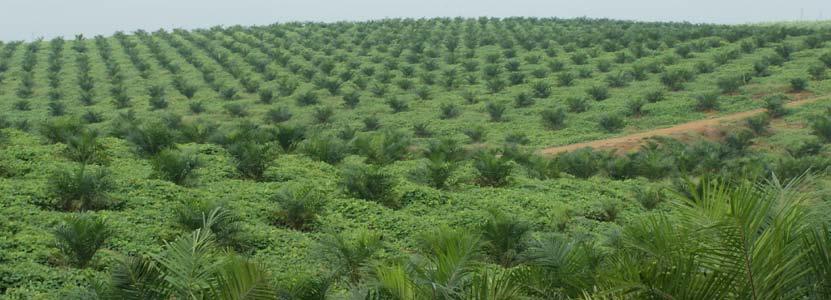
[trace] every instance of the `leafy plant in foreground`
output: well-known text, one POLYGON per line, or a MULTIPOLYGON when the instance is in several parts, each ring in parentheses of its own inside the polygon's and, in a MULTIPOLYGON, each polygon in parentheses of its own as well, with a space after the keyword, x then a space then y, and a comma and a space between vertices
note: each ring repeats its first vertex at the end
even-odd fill
POLYGON ((107 223, 103 219, 87 214, 70 216, 53 232, 59 249, 70 261, 73 266, 80 268, 85 268, 89 263, 100 248, 104 247, 106 240, 113 236, 114 232, 109 228, 107 223))

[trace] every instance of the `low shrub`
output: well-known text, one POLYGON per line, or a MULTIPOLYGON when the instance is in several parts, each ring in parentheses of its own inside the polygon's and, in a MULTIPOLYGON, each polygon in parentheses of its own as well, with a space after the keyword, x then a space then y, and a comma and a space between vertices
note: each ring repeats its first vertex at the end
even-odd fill
MULTIPOLYGON (((294 150, 306 137, 306 128, 300 125, 291 126, 289 125, 282 125, 277 127, 277 131, 274 137, 275 137, 277 142, 280 147, 284 152, 288 153, 294 150)), ((259 142, 265 142, 261 138, 259 142)))
POLYGON ((397 184, 395 177, 379 167, 370 165, 349 165, 343 171, 341 183, 347 194, 353 197, 370 201, 373 201, 390 208, 396 208, 400 207, 400 202, 395 196, 394 188, 397 184))
POLYGON ((234 159, 235 167, 242 177, 255 180, 260 180, 262 179, 267 168, 273 157, 268 145, 252 141, 238 141, 228 147, 228 150, 234 159))
POLYGON ((544 109, 540 114, 542 119, 543 125, 547 128, 551 130, 561 129, 565 124, 566 113, 564 108, 558 106, 553 108, 544 109))
POLYGON ((705 93, 699 94, 695 96, 696 103, 694 108, 699 111, 706 111, 717 110, 719 107, 719 94, 716 92, 709 92, 705 93))
POLYGON ((831 116, 820 116, 811 121, 810 125, 814 135, 815 135, 822 139, 825 143, 831 142, 831 116))
POLYGON ((736 75, 734 76, 730 76, 722 77, 717 80, 717 85, 721 93, 725 94, 737 92, 739 91, 739 88, 745 84, 746 80, 744 75, 736 75))
POLYGON ((351 92, 347 92, 342 95, 342 99, 345 107, 347 108, 354 109, 360 102, 360 93, 356 91, 349 91, 351 92))
POLYGON ((293 114, 289 108, 284 106, 279 107, 271 108, 265 113, 265 122, 272 124, 277 124, 285 122, 290 120, 293 116, 293 114))
POLYGON ((316 123, 320 124, 324 124, 332 122, 333 116, 334 118, 335 111, 332 107, 328 106, 319 106, 311 113, 316 123))
POLYGON ((113 204, 109 196, 109 192, 113 189, 114 185, 109 172, 103 168, 90 169, 89 167, 83 165, 73 170, 67 169, 62 169, 55 172, 47 179, 47 186, 56 201, 53 205, 57 208, 64 211, 80 211, 106 209, 113 204))
POLYGON ((770 96, 765 98, 765 103, 766 101, 765 107, 769 116, 773 118, 778 118, 786 115, 789 111, 783 106, 787 98, 783 95, 776 95, 770 96))
POLYGON ((371 135, 361 136, 357 137, 353 142, 353 146, 359 154, 365 156, 368 163, 380 165, 390 164, 406 157, 409 152, 409 148, 412 143, 410 137, 403 132, 391 130, 386 130, 371 135))
POLYGON ((148 156, 152 156, 160 152, 165 149, 176 148, 175 142, 177 138, 176 133, 165 124, 161 122, 151 122, 140 126, 136 126, 128 130, 126 139, 131 143, 132 143, 138 153, 148 156))
POLYGON ((555 160, 560 171, 567 173, 579 178, 588 178, 595 175, 600 171, 605 159, 601 153, 597 152, 590 148, 584 148, 573 151, 564 153, 557 156, 555 160))
POLYGON ((551 88, 551 84, 545 81, 541 80, 537 81, 536 81, 531 85, 533 97, 543 99, 548 98, 551 94, 552 89, 551 88))
POLYGON ((601 101, 607 99, 609 96, 609 92, 607 87, 605 86, 599 85, 595 85, 591 87, 586 91, 589 96, 593 99, 597 101, 601 101))
POLYGON ((318 94, 314 91, 313 90, 309 90, 307 91, 297 95, 296 100, 298 106, 308 106, 315 105, 319 103, 319 98, 318 94))
POLYGON ((248 115, 248 111, 247 111, 246 107, 241 104, 237 103, 228 103, 223 106, 225 110, 230 116, 235 117, 244 117, 248 115))
POLYGON ((535 103, 535 99, 529 94, 524 92, 520 92, 520 93, 514 96, 514 106, 518 108, 527 107, 532 105, 535 103))
POLYGON ((338 163, 343 160, 348 153, 349 148, 342 140, 326 134, 318 134, 312 136, 301 143, 300 147, 300 151, 313 159, 325 162, 333 165, 338 163))
POLYGON ((66 143, 68 139, 77 136, 84 131, 84 124, 78 118, 61 117, 63 118, 52 118, 43 122, 40 128, 40 134, 50 143, 66 143))
POLYGON ((398 113, 403 112, 409 110, 409 106, 407 102, 396 97, 394 97, 386 100, 386 104, 390 107, 393 113, 398 113))
POLYGON ((195 172, 200 164, 199 160, 195 154, 178 150, 169 149, 165 149, 160 152, 151 158, 151 162, 154 172, 154 177, 160 179, 172 182, 178 185, 187 185, 192 184, 196 176, 195 172))
POLYGON ((570 97, 565 100, 569 112, 576 113, 586 112, 589 108, 589 102, 583 97, 570 97))
POLYGON ((67 147, 64 152, 67 158, 76 162, 87 164, 102 163, 106 161, 105 147, 98 141, 99 135, 97 131, 86 129, 81 132, 77 135, 67 138, 66 143, 67 147))
POLYGON ((477 126, 475 127, 468 128, 463 131, 463 133, 470 139, 470 143, 480 143, 484 141, 486 136, 486 131, 485 127, 481 126, 477 126))
POLYGON ((806 79, 799 77, 795 78, 790 79, 790 88, 791 92, 801 92, 806 90, 808 85, 808 81, 806 79))
POLYGON ((621 130, 625 126, 625 122, 623 118, 618 114, 610 113, 612 114, 606 114, 602 115, 598 121, 599 124, 602 129, 608 132, 615 132, 621 130))
POLYGON ((658 185, 636 185, 633 192, 635 198, 645 209, 650 210, 656 208, 659 204, 663 202, 666 197, 665 193, 664 188, 658 185))
POLYGON ((54 236, 58 247, 62 254, 67 257, 70 263, 74 266, 80 268, 85 268, 94 257, 97 252, 105 246, 107 240, 114 236, 114 231, 110 229, 104 219, 86 214, 69 216, 54 232, 54 236))
POLYGON ((511 174, 514 166, 508 158, 489 151, 483 151, 474 156, 473 165, 478 174, 476 179, 476 183, 481 186, 498 187, 504 186, 509 183, 511 174))
POLYGON ((529 143, 530 143, 530 141, 527 136, 527 135, 521 132, 513 132, 506 135, 504 140, 506 144, 511 145, 525 145, 529 143))
POLYGON ((638 117, 643 116, 646 112, 643 107, 645 106, 647 102, 643 99, 633 99, 626 102, 627 115, 628 114, 629 116, 638 117))
POLYGON ((274 214, 274 224, 299 231, 309 231, 315 228, 318 217, 323 213, 324 207, 323 195, 318 192, 311 186, 291 186, 280 189, 273 198, 279 207, 274 214))
POLYGON ((499 102, 489 102, 484 106, 487 112, 490 117, 490 122, 499 122, 504 120, 504 114, 506 111, 506 107, 503 103, 499 102))
POLYGON ((440 106, 440 112, 441 110, 440 117, 442 119, 450 119, 458 117, 462 112, 462 111, 457 105, 450 103, 445 103, 440 106))
POLYGON ((756 135, 761 135, 766 133, 770 124, 770 115, 759 115, 747 119, 745 121, 748 128, 756 135))
POLYGON ((175 209, 174 213, 177 224, 183 229, 190 232, 202 228, 207 228, 214 235, 217 242, 224 246, 236 248, 244 248, 242 233, 243 233, 242 220, 226 203, 207 200, 186 200, 183 204, 175 209))

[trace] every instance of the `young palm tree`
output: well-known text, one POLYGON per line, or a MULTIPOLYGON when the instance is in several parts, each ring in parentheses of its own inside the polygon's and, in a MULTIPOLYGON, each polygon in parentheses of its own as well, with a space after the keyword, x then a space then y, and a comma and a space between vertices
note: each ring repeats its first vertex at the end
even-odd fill
POLYGON ((827 288, 817 276, 827 276, 827 250, 816 251, 827 232, 815 234, 823 222, 811 209, 813 198, 799 186, 800 180, 782 184, 774 177, 768 184, 754 184, 746 181, 732 184, 717 180, 704 180, 700 183, 690 185, 687 196, 674 203, 677 215, 662 214, 642 219, 627 227, 623 234, 624 249, 614 258, 603 283, 611 292, 620 292, 638 298, 711 299, 766 299, 799 298, 808 295, 812 298, 824 298, 827 288))
POLYGON ((67 256, 73 265, 79 268, 85 268, 97 252, 113 234, 104 220, 90 215, 78 215, 70 217, 59 227, 55 230, 54 234, 59 248, 63 254, 67 256))
POLYGON ((355 286, 361 282, 363 277, 378 251, 380 251, 383 246, 380 235, 370 231, 365 230, 361 230, 349 235, 343 234, 329 234, 321 243, 325 252, 334 257, 333 265, 335 268, 335 274, 345 277, 350 285, 355 286))
POLYGON ((477 269, 479 262, 481 241, 479 237, 462 230, 456 230, 443 227, 436 231, 423 235, 421 239, 421 255, 416 257, 410 264, 406 266, 395 264, 379 267, 376 271, 376 277, 381 291, 397 296, 395 299, 459 299, 463 297, 477 269))
POLYGON ((526 248, 525 241, 526 236, 530 233, 530 226, 514 217, 502 213, 496 210, 489 210, 490 217, 482 228, 482 236, 484 243, 485 252, 490 256, 493 261, 502 266, 508 268, 516 265, 519 261, 520 256, 526 248))
MULTIPOLYGON (((198 229, 188 235, 182 236, 170 243, 166 243, 165 248, 161 253, 144 257, 128 257, 113 270, 110 284, 102 294, 104 299, 225 299, 229 300, 248 299, 275 299, 277 295, 276 291, 269 281, 269 276, 260 266, 240 257, 225 253, 219 249, 210 230, 198 229)), ((205 227, 211 227, 206 222, 205 227)))

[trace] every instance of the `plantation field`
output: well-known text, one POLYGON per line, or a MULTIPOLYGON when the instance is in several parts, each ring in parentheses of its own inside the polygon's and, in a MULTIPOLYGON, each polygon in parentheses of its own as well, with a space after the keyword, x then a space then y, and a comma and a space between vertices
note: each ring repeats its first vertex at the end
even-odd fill
POLYGON ((831 33, 820 28, 776 25, 736 26, 581 19, 478 18, 287 24, 151 32, 0 43, 0 299, 606 299, 783 299, 831 297, 827 192, 831 125, 830 101, 831 33), (721 135, 687 139, 655 138, 631 153, 586 149, 542 157, 540 149, 631 134, 761 108, 764 113, 720 126, 721 135), (819 100, 790 108, 786 102, 814 98, 819 100))

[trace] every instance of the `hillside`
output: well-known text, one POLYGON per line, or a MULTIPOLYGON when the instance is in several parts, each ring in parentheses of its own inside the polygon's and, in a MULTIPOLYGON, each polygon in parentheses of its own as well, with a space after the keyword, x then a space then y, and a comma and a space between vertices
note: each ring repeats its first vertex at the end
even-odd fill
POLYGON ((256 299, 513 299, 658 299, 820 298, 831 296, 826 184, 831 136, 831 79, 831 34, 822 28, 774 25, 736 26, 581 19, 481 18, 278 24, 267 26, 141 32, 0 45, 0 299, 232 299, 247 292, 256 299), (590 148, 581 147, 635 136, 638 142, 590 148), (686 130, 688 122, 707 124, 705 130, 686 130))

